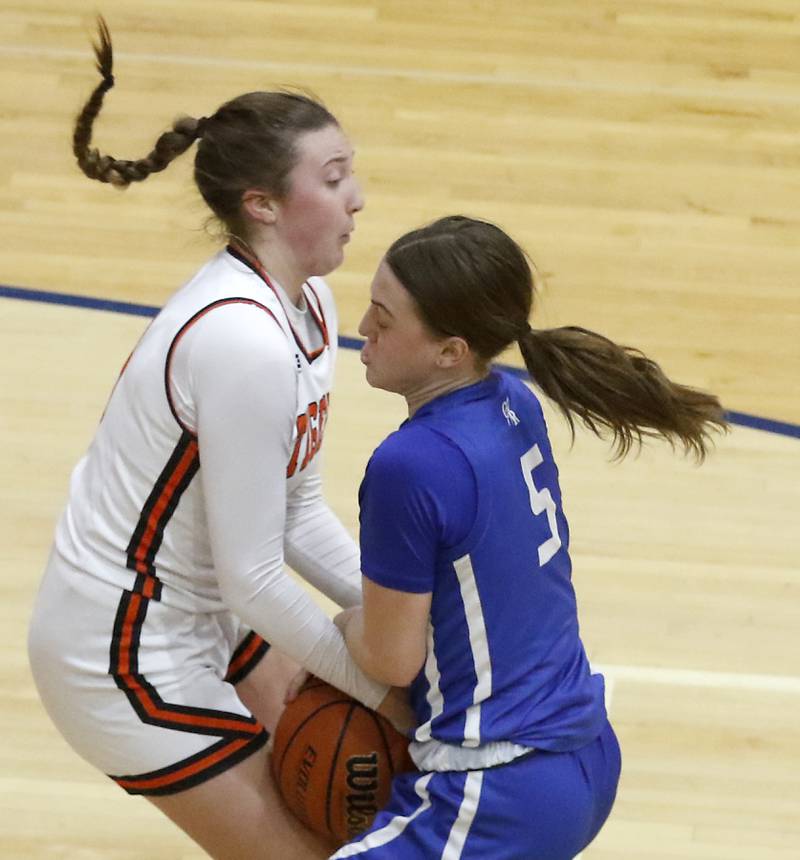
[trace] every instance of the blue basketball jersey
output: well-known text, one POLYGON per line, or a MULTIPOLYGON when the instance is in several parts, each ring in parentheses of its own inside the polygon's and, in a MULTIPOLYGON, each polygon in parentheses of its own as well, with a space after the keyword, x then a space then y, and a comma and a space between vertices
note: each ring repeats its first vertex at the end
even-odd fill
POLYGON ((512 375, 496 371, 483 381, 430 401, 384 441, 373 454, 360 489, 362 572, 382 587, 432 594, 427 661, 410 688, 418 725, 413 737, 472 749, 499 741, 556 752, 580 749, 598 736, 606 724, 602 675, 592 674, 580 639, 568 548, 569 532, 542 408, 533 392, 512 375))

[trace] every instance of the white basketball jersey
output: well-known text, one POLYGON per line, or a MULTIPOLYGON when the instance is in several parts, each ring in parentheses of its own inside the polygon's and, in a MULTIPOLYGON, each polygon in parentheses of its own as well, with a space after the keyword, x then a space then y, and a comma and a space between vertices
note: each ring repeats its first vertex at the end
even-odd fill
MULTIPOLYGON (((69 502, 56 531, 56 550, 75 568, 103 580, 190 611, 216 611, 222 605, 206 519, 208 496, 217 492, 213 482, 198 479, 203 459, 208 457, 210 474, 225 475, 225 462, 239 470, 251 460, 255 471, 280 457, 283 486, 273 467, 272 488, 283 504, 290 504, 323 440, 336 352, 337 322, 331 292, 322 279, 311 279, 304 287, 305 313, 289 304, 256 261, 231 246, 217 255, 169 300, 145 332, 119 376, 91 446, 72 474, 69 502), (208 400, 199 395, 210 386, 241 386, 256 407, 267 397, 272 436, 265 430, 265 451, 233 440, 228 451, 224 444, 226 414, 208 415, 202 412, 208 400), (277 371, 260 375, 248 367, 240 380, 237 369, 243 339, 277 371)), ((232 492, 219 504, 247 506, 251 503, 246 487, 232 492)))

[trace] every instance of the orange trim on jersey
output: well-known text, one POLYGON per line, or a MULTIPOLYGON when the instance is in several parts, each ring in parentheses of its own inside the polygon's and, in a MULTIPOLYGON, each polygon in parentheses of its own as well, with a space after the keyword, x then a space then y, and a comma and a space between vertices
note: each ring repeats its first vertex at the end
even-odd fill
POLYGON ((120 640, 117 663, 114 674, 119 674, 127 677, 131 670, 131 663, 132 631, 142 607, 143 597, 136 593, 132 593, 126 609, 122 626, 123 634, 120 640))
POLYGON ((179 781, 193 775, 222 760, 232 753, 237 751, 247 744, 248 740, 233 740, 225 748, 216 751, 205 759, 188 766, 172 774, 154 778, 135 779, 116 778, 117 783, 124 788, 132 788, 143 790, 160 788, 179 781))
MULTIPOLYGON (((313 352, 309 352, 296 331, 284 308, 284 314, 296 344, 310 364, 330 346, 328 329, 325 321, 321 303, 317 294, 307 281, 303 286, 309 289, 316 300, 318 307, 308 300, 308 295, 304 292, 305 297, 313 318, 323 336, 323 346, 313 352)), ((227 248, 228 253, 247 265, 257 273, 272 292, 283 309, 283 305, 278 292, 265 269, 259 260, 239 245, 231 243, 227 248)))
POLYGON ((245 638, 234 653, 229 665, 225 680, 230 683, 235 684, 243 680, 267 652, 271 646, 261 636, 251 631, 245 638))
MULTIPOLYGON (((310 311, 322 333, 323 337, 324 346, 329 346, 330 341, 327 324, 324 315, 322 303, 316 291, 311 284, 307 282, 305 286, 313 295, 316 301, 316 309, 313 303, 308 302, 308 295, 306 297, 310 311)), ((324 350, 321 349, 314 353, 314 358, 324 350)))
POLYGON ((174 405, 169 381, 171 365, 174 351, 186 332, 207 313, 216 308, 232 304, 248 304, 258 308, 270 315, 283 334, 283 330, 277 318, 271 310, 263 304, 253 299, 242 297, 231 297, 213 302, 198 311, 185 323, 174 337, 168 351, 165 363, 164 383, 168 404, 173 416, 180 427, 191 435, 196 435, 185 426, 178 415, 174 405))
POLYGON ((113 780, 130 794, 159 795, 174 793, 194 786, 222 772, 242 760, 262 747, 269 737, 267 732, 263 730, 257 737, 244 739, 224 740, 199 753, 169 767, 141 775, 111 776, 113 780))
POLYGON ((128 549, 128 567, 138 572, 132 589, 123 591, 115 619, 110 650, 109 672, 143 722, 183 731, 241 737, 255 735, 264 730, 254 717, 212 709, 171 704, 163 700, 155 689, 139 671, 138 654, 141 632, 151 600, 159 601, 161 594, 161 584, 155 574, 155 557, 161 543, 164 531, 185 490, 199 467, 198 442, 188 433, 184 431, 146 502, 128 549))
POLYGON ((183 432, 145 503, 127 548, 127 567, 138 574, 132 590, 159 601, 161 594, 161 585, 155 574, 155 558, 162 542, 165 529, 184 492, 190 484, 199 467, 198 444, 190 434, 183 432))
POLYGON ((132 706, 143 722, 176 730, 230 737, 250 737, 258 734, 264 729, 254 717, 215 709, 173 704, 164 701, 155 688, 139 671, 138 660, 138 651, 142 627, 145 621, 150 600, 137 592, 124 591, 118 609, 113 632, 110 655, 110 672, 120 690, 124 692, 132 706))
POLYGON ((147 687, 142 683, 141 676, 120 673, 117 677, 125 683, 127 690, 134 694, 147 713, 153 720, 169 722, 174 729, 180 726, 195 728, 214 729, 220 734, 227 732, 245 733, 249 735, 258 735, 263 729, 258 723, 246 722, 247 718, 242 717, 238 720, 224 717, 202 716, 175 710, 175 706, 162 707, 154 701, 147 687))
POLYGON ((135 562, 135 568, 137 572, 145 574, 150 573, 152 568, 152 563, 147 561, 147 557, 153 544, 154 538, 159 531, 163 531, 162 519, 179 486, 198 457, 198 445, 196 440, 192 439, 186 446, 173 472, 167 479, 159 496, 155 501, 145 522, 144 531, 132 555, 135 562))

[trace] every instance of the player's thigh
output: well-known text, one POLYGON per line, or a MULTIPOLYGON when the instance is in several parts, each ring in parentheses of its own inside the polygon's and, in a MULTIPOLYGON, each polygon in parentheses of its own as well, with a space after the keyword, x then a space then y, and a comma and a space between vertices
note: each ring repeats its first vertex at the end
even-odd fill
POLYGON ((479 771, 400 775, 394 779, 392 796, 369 830, 337 852, 336 860, 352 857, 367 860, 422 860, 429 857, 451 856, 467 860, 570 860, 589 843, 610 808, 619 772, 619 758, 604 752, 602 737, 582 751, 556 754, 537 752, 506 765, 479 771))
POLYGON ((531 787, 524 778, 520 787, 519 773, 506 774, 505 779, 498 779, 498 774, 509 766, 491 769, 461 772, 405 774, 395 778, 391 800, 378 815, 369 830, 346 845, 334 855, 334 860, 424 860, 435 857, 450 857, 468 860, 571 860, 577 852, 553 843, 553 837, 541 813, 556 813, 549 800, 543 808, 536 808, 530 797, 531 787), (542 827, 531 829, 529 818, 539 816, 542 827))
POLYGON ((237 763, 266 743, 266 733, 225 677, 237 642, 238 622, 227 613, 189 613, 81 574, 53 557, 41 587, 32 618, 29 645, 31 667, 42 702, 56 725, 75 751, 131 793, 159 794, 186 789, 237 763))
POLYGON ((571 860, 590 843, 610 813, 620 772, 619 748, 610 725, 592 742, 579 750, 561 753, 535 752, 512 763, 483 771, 479 806, 460 857, 464 860, 474 860, 489 855, 498 860, 571 860))
POLYGON ((221 860, 311 860, 328 857, 331 850, 329 845, 306 829, 283 805, 270 774, 269 757, 263 748, 235 766, 198 786, 171 795, 147 797, 150 801, 191 837, 212 857, 221 860))
POLYGON ((526 792, 508 790, 504 798, 504 807, 499 806, 496 786, 487 777, 492 770, 476 770, 464 772, 402 774, 395 778, 389 803, 378 814, 369 830, 340 849, 334 856, 335 860, 425 860, 436 857, 505 860, 542 860, 546 856, 532 851, 530 836, 522 822, 530 810, 519 810, 526 792), (498 825, 498 813, 503 823, 498 825), (513 812, 509 806, 517 807, 513 812))
POLYGON ((393 778, 391 796, 388 803, 376 816, 370 828, 340 849, 332 858, 339 860, 352 857, 367 860, 425 860, 432 857, 442 857, 447 844, 449 834, 456 820, 463 795, 464 774, 404 773, 393 778))

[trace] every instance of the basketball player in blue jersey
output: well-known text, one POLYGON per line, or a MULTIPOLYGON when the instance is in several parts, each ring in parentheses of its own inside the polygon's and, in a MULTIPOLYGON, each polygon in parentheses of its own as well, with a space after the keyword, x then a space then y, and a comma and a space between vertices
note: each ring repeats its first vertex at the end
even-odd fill
POLYGON ((367 673, 388 684, 409 685, 417 720, 410 751, 421 772, 396 776, 391 800, 368 831, 333 856, 369 860, 570 860, 593 840, 612 809, 620 771, 620 750, 605 711, 603 677, 592 673, 579 636, 575 596, 570 580, 569 532, 547 429, 538 397, 514 376, 491 369, 490 361, 516 340, 535 384, 560 408, 573 430, 575 417, 599 434, 609 430, 621 455, 652 434, 680 444, 703 459, 712 430, 725 428, 722 411, 716 397, 675 384, 644 356, 579 327, 541 331, 529 327, 534 281, 524 253, 503 231, 487 222, 450 216, 400 238, 390 247, 373 280, 370 304, 359 329, 367 339, 361 354, 369 384, 405 396, 410 418, 380 445, 370 460, 360 491, 363 607, 347 609, 337 619, 352 655, 367 673))
POLYGON ((367 677, 351 659, 338 628, 284 568, 284 560, 344 608, 360 602, 359 550, 322 497, 319 463, 336 354, 337 322, 332 293, 321 277, 338 267, 363 199, 352 170, 353 148, 334 117, 311 98, 285 92, 257 92, 235 97, 205 119, 182 118, 158 138, 149 156, 128 162, 90 148, 93 123, 113 82, 111 40, 103 24, 96 56, 102 78, 75 122, 73 145, 79 166, 88 177, 123 188, 163 169, 196 142, 195 181, 229 241, 162 309, 140 339, 119 377, 91 445, 72 475, 69 494, 31 620, 29 650, 34 679, 50 717, 74 750, 129 793, 143 795, 215 858, 325 858, 330 849, 287 812, 269 774, 266 743, 298 663, 373 707, 386 707, 387 686, 367 677))

